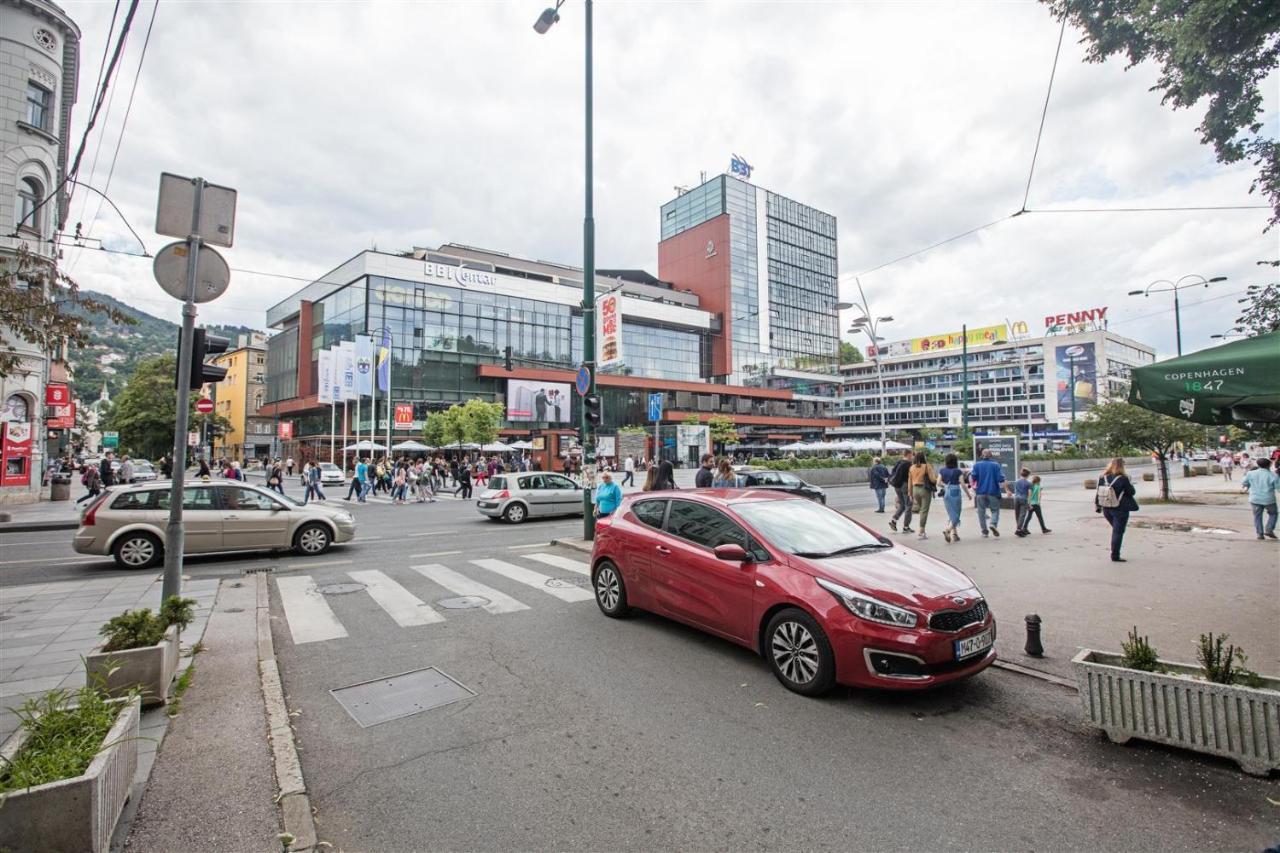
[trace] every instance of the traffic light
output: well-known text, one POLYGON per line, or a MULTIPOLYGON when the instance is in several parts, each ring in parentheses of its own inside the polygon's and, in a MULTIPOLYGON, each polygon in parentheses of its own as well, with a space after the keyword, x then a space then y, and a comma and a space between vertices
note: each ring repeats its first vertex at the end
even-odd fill
POLYGON ((226 352, 230 346, 230 339, 209 334, 202 328, 194 328, 191 369, 188 379, 188 389, 199 390, 205 383, 217 383, 226 377, 227 368, 204 363, 205 358, 226 352))
POLYGON ((583 397, 583 403, 586 421, 589 425, 596 426, 600 425, 602 419, 601 400, 598 394, 588 394, 583 397))
POLYGON ((509 345, 505 347, 504 354, 504 364, 506 372, 510 372, 513 370, 512 347, 509 345))

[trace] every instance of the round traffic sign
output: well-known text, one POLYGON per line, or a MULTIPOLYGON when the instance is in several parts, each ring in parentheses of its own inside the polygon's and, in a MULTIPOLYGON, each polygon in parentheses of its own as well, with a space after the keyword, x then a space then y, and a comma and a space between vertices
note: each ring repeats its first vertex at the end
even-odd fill
POLYGON ((577 391, 580 395, 585 396, 590 388, 591 382, 591 372, 589 367, 585 364, 580 366, 575 378, 575 386, 577 391))
MULTIPOLYGON (((157 254, 153 263, 153 272, 157 281, 165 292, 179 301, 186 300, 189 248, 188 243, 184 241, 168 244, 157 254)), ((205 245, 201 245, 198 256, 197 277, 194 298, 195 303, 209 302, 223 295, 229 286, 230 270, 228 264, 217 251, 205 245)))
POLYGON ((214 408, 214 404, 212 400, 208 398, 201 398, 195 402, 195 408, 198 413, 205 414, 213 413, 214 408))

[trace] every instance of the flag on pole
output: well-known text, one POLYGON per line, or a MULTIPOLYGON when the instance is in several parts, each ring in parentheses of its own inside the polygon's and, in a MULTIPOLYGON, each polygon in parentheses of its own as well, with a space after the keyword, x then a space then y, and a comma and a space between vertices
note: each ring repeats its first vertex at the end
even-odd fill
POLYGON ((318 382, 317 402, 323 404, 330 404, 334 401, 333 392, 333 353, 331 349, 321 349, 318 354, 317 364, 318 382))
POLYGON ((337 364, 336 373, 339 378, 337 385, 339 392, 335 395, 338 401, 344 401, 356 398, 356 366, 355 343, 351 341, 343 341, 337 347, 336 353, 337 364))
POLYGON ((373 369, 374 349, 372 337, 365 335, 357 335, 355 342, 356 394, 357 398, 373 394, 373 369))
POLYGON ((377 355, 377 380, 379 390, 386 391, 390 389, 390 379, 391 357, 392 337, 389 329, 383 329, 377 355))

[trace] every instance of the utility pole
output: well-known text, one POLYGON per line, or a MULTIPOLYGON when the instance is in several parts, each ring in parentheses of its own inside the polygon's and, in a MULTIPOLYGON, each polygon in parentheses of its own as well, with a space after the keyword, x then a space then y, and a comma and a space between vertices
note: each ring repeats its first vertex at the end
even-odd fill
POLYGON ((968 432, 969 415, 968 372, 967 368, 968 364, 967 327, 967 323, 962 326, 962 430, 968 432))
POLYGON ((590 374, 588 390, 581 408, 582 448, 586 474, 583 495, 584 539, 593 541, 595 528, 592 497, 595 472, 595 451, 594 428, 588 417, 587 398, 596 398, 595 350, 594 237, 593 197, 593 121, 592 0, 585 0, 585 185, 583 291, 583 362, 590 374))

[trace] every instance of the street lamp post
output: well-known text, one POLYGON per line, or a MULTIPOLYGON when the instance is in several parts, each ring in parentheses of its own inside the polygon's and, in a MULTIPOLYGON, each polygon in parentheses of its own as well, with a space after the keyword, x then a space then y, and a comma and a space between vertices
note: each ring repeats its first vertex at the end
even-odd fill
POLYGON ((1209 284, 1227 280, 1227 276, 1218 276, 1206 279, 1203 275, 1191 274, 1179 278, 1176 282, 1167 280, 1156 280, 1143 289, 1128 291, 1129 296, 1148 296, 1152 293, 1169 292, 1174 293, 1175 325, 1177 352, 1178 356, 1182 356, 1182 342, 1180 320, 1180 311, 1179 290, 1192 286, 1203 286, 1208 288, 1209 284), (1156 285, 1168 285, 1165 287, 1156 287, 1156 285), (1195 280, 1185 284, 1189 280, 1195 280))
POLYGON ((848 332, 855 334, 860 330, 868 335, 875 350, 874 358, 876 369, 880 416, 880 451, 883 458, 886 442, 886 413, 880 344, 881 338, 878 334, 879 324, 893 322, 893 316, 881 316, 877 318, 872 314, 859 279, 854 278, 859 292, 860 303, 837 303, 837 309, 858 306, 864 311, 863 316, 853 321, 848 332))
MULTIPOLYGON (((593 176, 593 159, 592 0, 584 0, 585 16, 585 203, 583 231, 584 248, 582 313, 583 317, 583 339, 582 362, 589 372, 588 390, 583 398, 596 396, 595 353, 595 338, 593 176)), ((592 501, 594 470, 594 426, 587 417, 587 405, 583 404, 580 419, 583 455, 589 473, 585 478, 583 494, 584 539, 593 540, 595 528, 592 501)), ((555 7, 545 9, 534 24, 535 32, 545 34, 559 19, 558 11, 565 0, 556 0, 555 7)))
POLYGON ((962 431, 968 432, 969 413, 968 366, 967 324, 962 324, 962 431))

